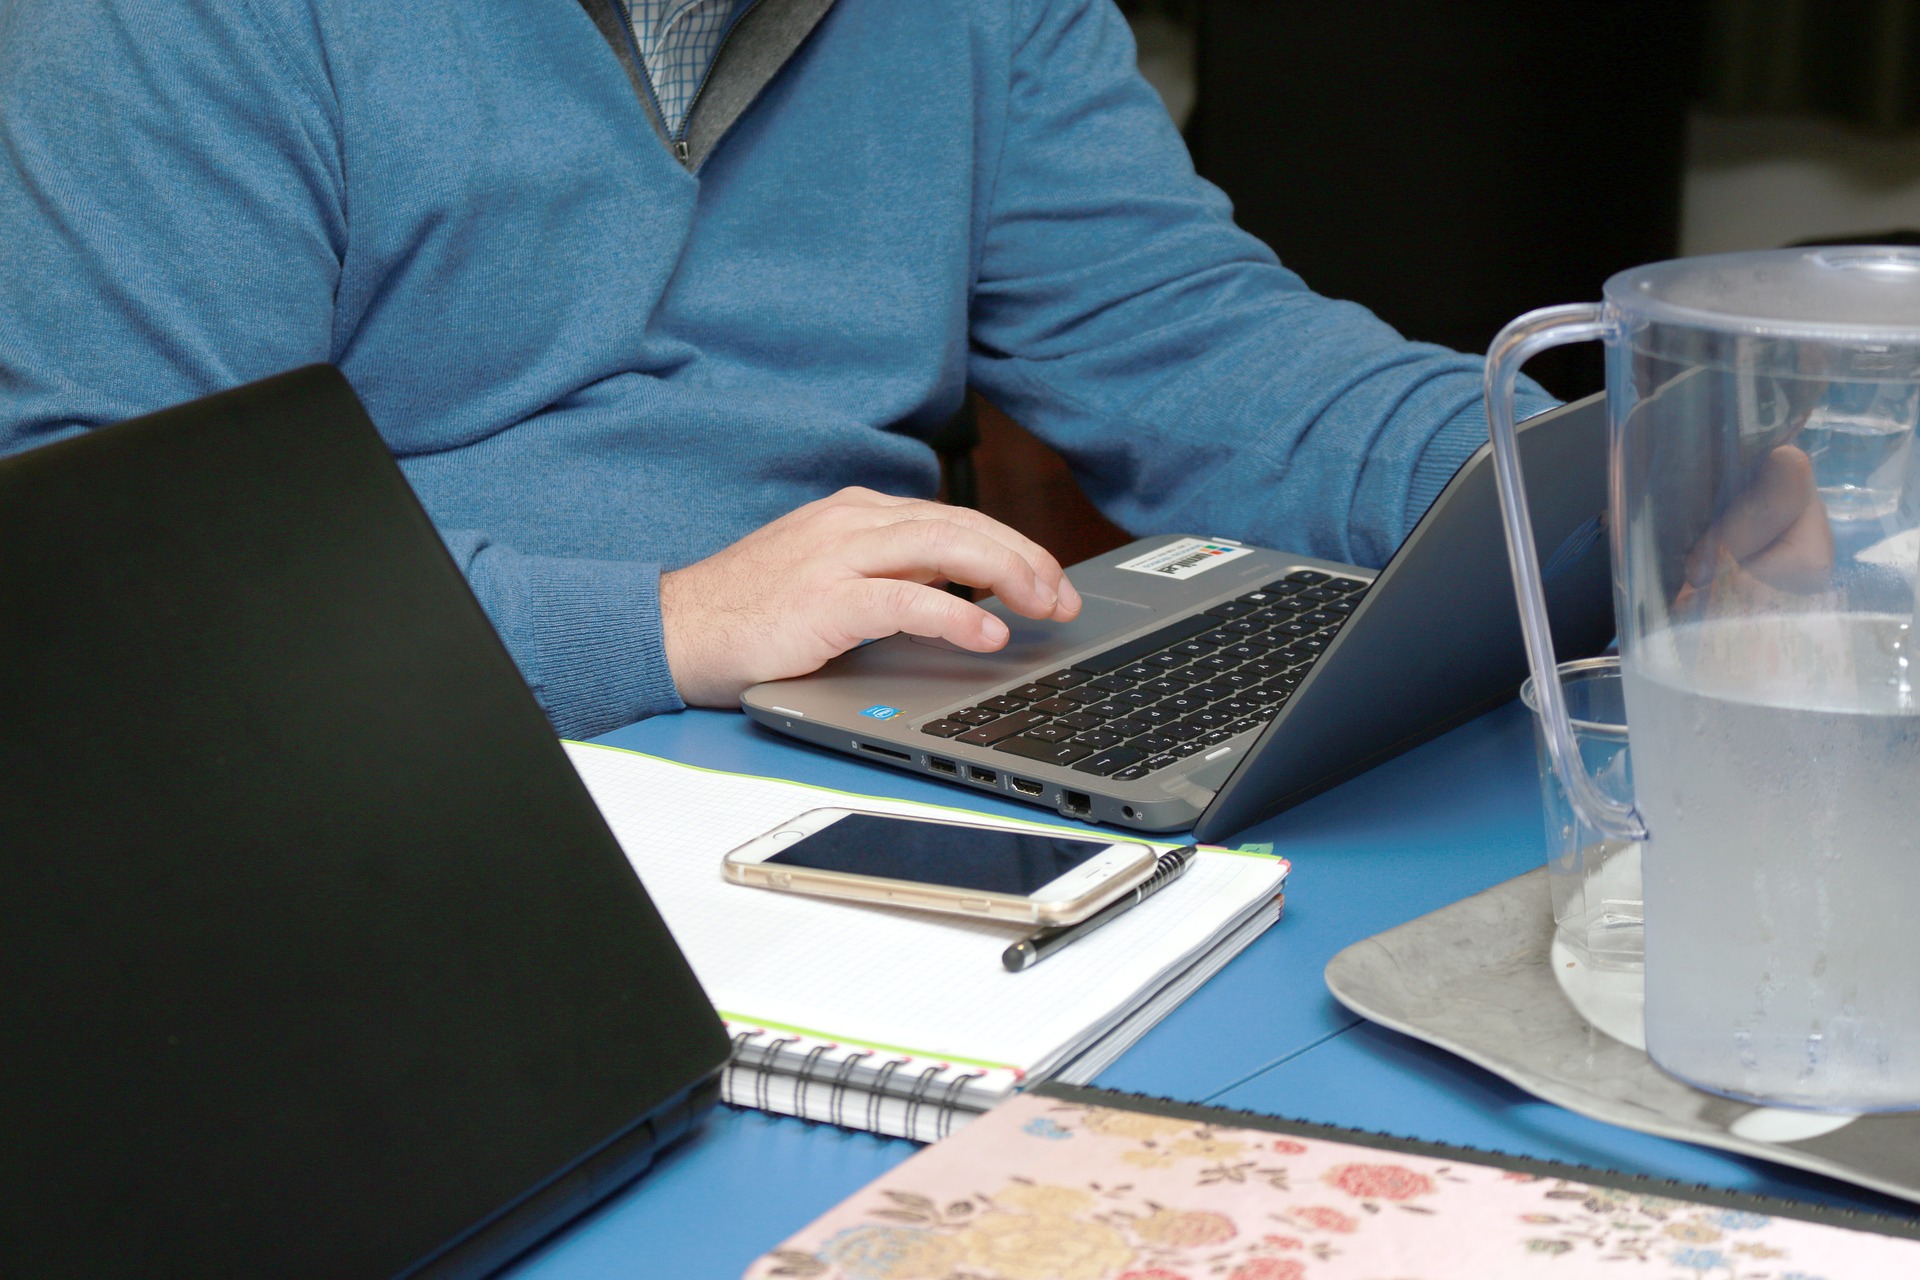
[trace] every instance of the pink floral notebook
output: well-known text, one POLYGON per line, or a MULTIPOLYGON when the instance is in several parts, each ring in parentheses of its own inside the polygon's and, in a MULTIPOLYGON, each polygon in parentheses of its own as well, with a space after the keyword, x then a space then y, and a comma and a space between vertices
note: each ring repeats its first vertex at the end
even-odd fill
POLYGON ((1920 1228, 1915 1223, 1444 1148, 1088 1089, 1050 1086, 1005 1102, 955 1136, 916 1155, 755 1263, 747 1277, 819 1280, 1504 1280, 1508 1277, 1611 1280, 1889 1280, 1920 1275, 1920 1228))

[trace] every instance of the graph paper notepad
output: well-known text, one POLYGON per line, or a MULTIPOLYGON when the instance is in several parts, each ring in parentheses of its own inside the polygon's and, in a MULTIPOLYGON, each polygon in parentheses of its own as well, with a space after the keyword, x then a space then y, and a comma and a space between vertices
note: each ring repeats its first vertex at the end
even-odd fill
MULTIPOLYGON (((1049 1077, 1084 1083, 1276 920, 1288 863, 1270 855, 1206 848, 1185 875, 1145 903, 1027 972, 1007 973, 999 956, 1024 926, 776 892, 727 883, 720 872, 723 854, 807 810, 834 805, 901 814, 953 818, 949 808, 864 797, 786 782, 708 771, 601 745, 568 743, 569 755, 735 1039, 724 1091, 737 1104, 929 1141, 1022 1086, 1049 1077)), ((1036 823, 968 817, 1017 828, 1036 823)))

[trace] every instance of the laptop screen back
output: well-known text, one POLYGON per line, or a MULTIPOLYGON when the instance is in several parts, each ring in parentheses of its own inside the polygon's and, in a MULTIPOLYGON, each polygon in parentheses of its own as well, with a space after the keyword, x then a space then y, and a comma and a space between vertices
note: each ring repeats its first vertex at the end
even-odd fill
POLYGON ((18 1275, 386 1276, 408 1272, 463 1238, 470 1244, 694 1090, 725 1059, 726 1039, 699 987, 399 472, 338 373, 317 367, 0 461, 0 862, 8 920, 0 935, 0 1113, 0 1272, 18 1275))

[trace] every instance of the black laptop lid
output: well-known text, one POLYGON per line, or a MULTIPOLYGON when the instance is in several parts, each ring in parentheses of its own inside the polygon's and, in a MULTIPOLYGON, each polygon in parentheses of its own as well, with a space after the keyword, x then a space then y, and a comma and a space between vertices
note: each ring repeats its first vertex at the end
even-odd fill
POLYGON ((454 565, 344 380, 317 366, 0 461, 0 1031, 0 1275, 369 1277, 490 1265, 645 1162, 647 1147, 706 1097, 728 1046, 715 1014, 454 565))

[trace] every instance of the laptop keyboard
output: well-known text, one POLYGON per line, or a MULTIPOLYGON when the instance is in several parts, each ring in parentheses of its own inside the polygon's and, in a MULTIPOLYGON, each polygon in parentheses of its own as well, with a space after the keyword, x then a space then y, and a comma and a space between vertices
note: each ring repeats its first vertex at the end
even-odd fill
POLYGON ((1130 781, 1212 748, 1273 719, 1362 598, 1368 582, 1305 569, 921 727, 924 733, 1090 774, 1130 781))

